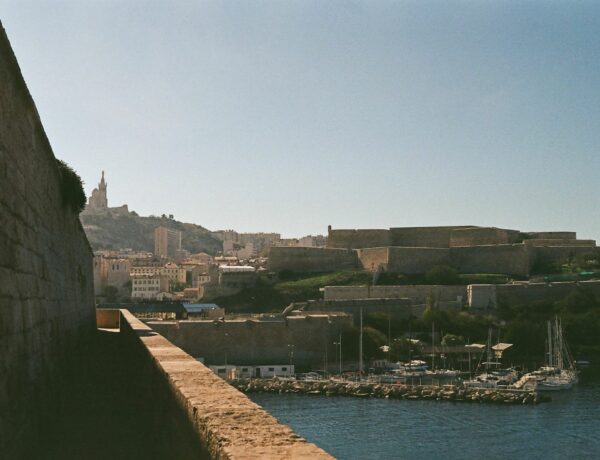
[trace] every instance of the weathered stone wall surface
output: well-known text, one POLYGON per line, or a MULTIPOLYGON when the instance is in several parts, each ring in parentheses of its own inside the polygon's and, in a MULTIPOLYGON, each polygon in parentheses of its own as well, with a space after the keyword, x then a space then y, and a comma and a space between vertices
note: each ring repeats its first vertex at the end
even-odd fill
POLYGON ((364 270, 373 272, 384 271, 388 271, 389 253, 389 247, 382 247, 378 248, 366 248, 357 250, 360 262, 364 270))
POLYGON ((450 236, 450 247, 471 246, 489 245, 510 244, 519 242, 520 232, 515 230, 510 230, 492 227, 474 227, 476 228, 453 229, 450 236))
POLYGON ((535 263, 544 265, 553 264, 559 265, 573 260, 578 257, 585 256, 600 257, 600 248, 596 247, 576 246, 570 246, 552 247, 548 246, 546 247, 539 247, 531 248, 534 260, 535 263))
POLYGON ((429 298, 439 301, 455 301, 459 296, 466 300, 466 286, 438 285, 386 285, 382 286, 328 286, 324 287, 324 301, 360 299, 410 299, 412 303, 417 304, 426 303, 429 298))
POLYGON ((560 231, 544 231, 542 232, 527 232, 527 237, 535 239, 554 239, 575 240, 576 238, 576 232, 560 231))
POLYGON ((4 30, 0 26, 0 455, 4 458, 21 458, 27 456, 27 451, 43 435, 54 405, 60 401, 61 373, 77 355, 79 343, 96 328, 93 295, 92 254, 77 215, 62 204, 59 170, 32 99, 28 91, 4 30))
POLYGON ((445 248, 431 248, 389 247, 388 271, 406 274, 418 274, 425 273, 435 266, 444 265, 451 265, 450 250, 445 248))
POLYGON ((390 238, 390 231, 385 229, 329 229, 327 243, 327 247, 334 248, 346 248, 353 249, 377 247, 389 246, 391 241, 390 238))
POLYGON ((527 239, 522 242, 527 246, 540 247, 548 246, 551 247, 596 247, 596 240, 559 239, 527 239))
POLYGON ((521 283, 502 285, 496 285, 496 295, 498 303, 502 303, 506 305, 515 305, 544 300, 555 301, 563 299, 572 292, 583 292, 594 296, 600 300, 600 281, 582 281, 578 282, 531 283, 521 283))
POLYGON ((360 266, 356 251, 349 249, 319 248, 305 247, 271 247, 269 251, 268 269, 273 271, 288 270, 295 272, 321 272, 345 270, 353 270, 360 266))
POLYGON ((411 247, 449 248, 450 244, 450 239, 452 231, 456 229, 467 228, 474 228, 471 226, 443 226, 439 227, 413 227, 391 228, 391 246, 411 247))
POLYGON ((521 276, 528 276, 530 271, 531 263, 528 248, 522 244, 517 244, 513 245, 499 245, 468 247, 458 247, 450 249, 450 256, 452 261, 452 265, 461 273, 497 273, 521 276))
POLYGON ((330 354, 335 352, 333 342, 339 331, 349 326, 350 318, 343 316, 314 315, 308 316, 289 317, 270 321, 238 320, 228 320, 223 322, 203 321, 154 321, 146 323, 152 328, 194 357, 204 357, 207 364, 221 364, 228 363, 244 365, 275 364, 284 364, 290 362, 290 345, 294 345, 293 354, 294 364, 307 366, 322 363, 326 346, 331 349, 330 354))
MULTIPOLYGON (((156 428, 156 434, 163 442, 155 443, 160 447, 168 446, 171 450, 155 452, 155 458, 175 458, 179 459, 196 458, 233 459, 328 459, 333 458, 320 448, 295 434, 291 428, 278 422, 275 418, 240 392, 215 375, 212 371, 136 318, 126 310, 121 310, 120 331, 123 353, 120 358, 130 360, 130 372, 134 373, 141 393, 150 404, 144 406, 145 416, 152 418, 156 428)), ((170 331, 175 327, 170 323, 162 325, 162 331, 170 331)), ((223 336, 228 341, 235 339, 233 329, 229 329, 233 336, 223 336)), ((186 335, 192 328, 186 328, 186 335)), ((201 327, 197 332, 206 330, 201 327)))

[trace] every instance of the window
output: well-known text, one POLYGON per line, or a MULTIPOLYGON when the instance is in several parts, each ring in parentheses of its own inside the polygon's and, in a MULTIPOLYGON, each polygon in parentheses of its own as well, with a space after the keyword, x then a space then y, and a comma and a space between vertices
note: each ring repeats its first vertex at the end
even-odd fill
POLYGON ((283 371, 287 371, 287 367, 282 367, 281 370, 283 371))
POLYGON ((268 372, 272 372, 276 369, 272 368, 267 369, 270 371, 268 372))

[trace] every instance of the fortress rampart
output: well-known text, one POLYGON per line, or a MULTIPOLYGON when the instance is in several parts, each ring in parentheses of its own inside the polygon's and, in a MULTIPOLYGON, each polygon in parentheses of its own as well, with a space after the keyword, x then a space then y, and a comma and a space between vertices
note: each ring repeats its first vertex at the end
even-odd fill
POLYGON ((4 458, 27 458, 52 419, 63 394, 61 390, 66 369, 76 360, 78 351, 95 329, 93 294, 92 254, 77 215, 65 202, 63 178, 5 33, 0 26, 0 454, 4 458))
POLYGON ((296 272, 320 272, 358 269, 360 265, 356 252, 348 249, 322 248, 302 247, 270 247, 269 254, 268 268, 273 271, 290 270, 296 272))

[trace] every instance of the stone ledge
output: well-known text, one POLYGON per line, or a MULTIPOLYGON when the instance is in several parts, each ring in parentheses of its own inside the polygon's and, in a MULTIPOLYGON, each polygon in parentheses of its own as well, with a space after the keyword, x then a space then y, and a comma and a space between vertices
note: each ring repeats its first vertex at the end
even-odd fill
POLYGON ((121 334, 132 335, 139 340, 158 375, 163 377, 172 393, 174 399, 202 444, 213 458, 224 459, 252 458, 271 459, 329 459, 333 458, 319 447, 306 441, 240 392, 215 375, 212 371, 133 316, 128 310, 121 310, 121 334))

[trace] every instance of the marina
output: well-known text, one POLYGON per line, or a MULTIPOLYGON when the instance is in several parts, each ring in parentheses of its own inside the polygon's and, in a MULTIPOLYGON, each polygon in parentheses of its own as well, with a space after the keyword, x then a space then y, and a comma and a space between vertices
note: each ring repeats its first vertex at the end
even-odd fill
POLYGON ((325 397, 321 395, 308 396, 296 394, 249 393, 248 396, 284 423, 292 427, 296 432, 321 446, 337 458, 342 459, 366 458, 373 459, 406 458, 443 458, 449 460, 467 458, 503 459, 510 458, 544 459, 595 458, 600 450, 600 434, 597 429, 600 418, 600 381, 592 382, 588 379, 573 387, 572 391, 552 393, 552 403, 533 405, 469 404, 442 401, 437 403, 424 400, 407 401, 390 399, 325 397))

